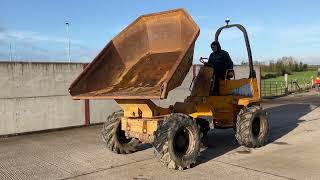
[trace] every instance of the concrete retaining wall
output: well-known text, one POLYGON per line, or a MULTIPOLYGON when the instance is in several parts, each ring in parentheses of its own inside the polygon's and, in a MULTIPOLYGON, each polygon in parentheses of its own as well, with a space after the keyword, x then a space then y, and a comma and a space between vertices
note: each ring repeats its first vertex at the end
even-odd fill
POLYGON ((70 96, 67 90, 71 82, 83 69, 83 64, 49 63, 0 62, 0 135, 28 132, 72 126, 84 125, 84 118, 83 114, 84 105, 84 101, 72 101, 70 96))
POLYGON ((83 64, 77 64, 55 63, 15 63, 17 62, 9 63, 11 62, 6 63, 2 62, 0 65, 0 98, 32 97, 47 96, 65 95, 69 95, 67 90, 71 82, 83 69, 83 64))
MULTIPOLYGON (((38 63, 12 62, 0 62, 0 135, 12 134, 67 127, 74 126, 85 125, 85 104, 83 100, 76 101, 72 100, 67 90, 70 84, 80 73, 83 70, 84 64, 78 63, 38 63)), ((99 123, 104 121, 109 114, 119 109, 118 105, 112 100, 90 100, 89 105, 87 108, 91 123, 99 123)), ((154 102, 162 107, 166 107, 178 101, 182 101, 190 94, 189 87, 194 75, 198 72, 199 66, 194 66, 189 73, 180 87, 170 92, 168 99, 154 102)), ((243 66, 239 67, 235 67, 236 78, 248 77, 248 67, 243 66)), ((260 73, 260 68, 256 67, 258 78, 260 73)))
POLYGON ((28 132, 65 127, 83 125, 84 121, 82 109, 83 109, 83 102, 71 101, 69 96, 49 96, 47 97, 17 98, 0 99, 0 135, 28 132))

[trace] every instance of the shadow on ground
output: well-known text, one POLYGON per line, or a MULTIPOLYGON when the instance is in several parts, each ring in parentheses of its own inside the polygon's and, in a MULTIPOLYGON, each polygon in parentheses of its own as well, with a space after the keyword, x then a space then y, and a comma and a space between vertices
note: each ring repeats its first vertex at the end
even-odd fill
POLYGON ((152 144, 146 143, 147 144, 142 144, 139 146, 138 147, 138 151, 142 151, 153 147, 152 144))
MULTIPOLYGON (((295 104, 278 105, 280 106, 271 107, 267 109, 269 120, 269 143, 273 143, 281 145, 286 145, 286 142, 278 142, 277 140, 287 134, 293 130, 298 126, 301 121, 300 118, 313 110, 310 106, 310 104, 305 104, 293 103, 295 104)), ((232 129, 222 130, 224 129, 214 129, 209 132, 207 137, 203 138, 203 143, 206 148, 202 151, 199 159, 198 164, 206 163, 206 162, 219 156, 227 153, 239 147, 234 135, 234 130, 232 129)), ((250 153, 250 151, 239 150, 238 154, 239 153, 250 153)))

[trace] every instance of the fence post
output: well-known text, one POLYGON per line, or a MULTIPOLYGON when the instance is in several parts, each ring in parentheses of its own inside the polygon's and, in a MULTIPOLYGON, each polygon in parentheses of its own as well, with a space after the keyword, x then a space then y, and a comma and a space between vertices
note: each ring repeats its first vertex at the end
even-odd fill
POLYGON ((272 83, 273 82, 269 81, 270 82, 269 87, 269 96, 272 96, 272 83))
POLYGON ((285 95, 286 95, 290 94, 288 92, 288 74, 286 74, 284 75, 285 83, 285 95))
MULTIPOLYGON (((263 84, 263 88, 264 86, 262 93, 262 97, 266 96, 266 81, 264 79, 263 84)), ((262 88, 261 87, 261 89, 262 89, 262 88)))

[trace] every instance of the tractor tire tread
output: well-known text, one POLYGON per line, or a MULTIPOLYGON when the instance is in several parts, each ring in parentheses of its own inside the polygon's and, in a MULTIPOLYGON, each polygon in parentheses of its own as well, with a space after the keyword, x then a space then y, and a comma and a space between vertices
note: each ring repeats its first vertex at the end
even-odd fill
POLYGON ((178 113, 174 113, 169 116, 164 118, 164 119, 158 127, 157 131, 155 133, 155 139, 153 143, 155 156, 162 164, 166 166, 170 169, 181 170, 188 168, 195 163, 200 151, 200 133, 197 125, 195 121, 188 116, 184 114, 178 113), (174 160, 173 155, 169 148, 169 143, 172 137, 173 136, 169 136, 180 127, 185 126, 193 127, 195 139, 190 140, 194 141, 195 145, 192 154, 187 159, 183 159, 183 162, 179 162, 174 160))
POLYGON ((262 146, 266 143, 268 134, 268 120, 264 111, 261 107, 253 105, 254 106, 247 107, 243 107, 245 108, 241 109, 237 117, 236 128, 236 134, 235 136, 239 144, 250 148, 257 148, 262 146), (265 128, 262 129, 262 134, 257 138, 252 135, 252 125, 251 125, 254 118, 259 115, 263 116, 263 118, 260 122, 264 123, 265 128))
POLYGON ((104 124, 103 123, 102 132, 101 130, 102 135, 103 143, 104 141, 106 147, 111 151, 118 154, 129 154, 135 152, 140 143, 140 141, 134 138, 130 138, 132 139, 128 142, 126 143, 121 143, 118 138, 117 135, 117 131, 119 127, 120 129, 121 124, 120 119, 123 115, 123 111, 119 111, 115 112, 109 116, 107 118, 104 124))

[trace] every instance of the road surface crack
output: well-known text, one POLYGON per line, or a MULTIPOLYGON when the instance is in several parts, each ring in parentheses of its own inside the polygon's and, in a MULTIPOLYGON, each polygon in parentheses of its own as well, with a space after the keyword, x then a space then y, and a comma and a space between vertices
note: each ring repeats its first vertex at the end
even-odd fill
POLYGON ((110 167, 97 170, 86 173, 84 173, 73 176, 65 178, 60 179, 62 180, 74 179, 72 178, 74 178, 83 176, 92 174, 101 172, 112 169, 122 167, 128 165, 137 163, 146 161, 151 159, 153 158, 146 158, 148 159, 144 159, 132 162, 119 165, 114 166, 110 166, 110 167))
POLYGON ((255 169, 246 167, 239 165, 231 163, 229 163, 217 160, 215 160, 213 161, 225 164, 232 166, 239 167, 244 169, 253 171, 265 174, 271 175, 277 177, 288 179, 292 180, 296 180, 296 179, 280 175, 268 172, 255 169))

